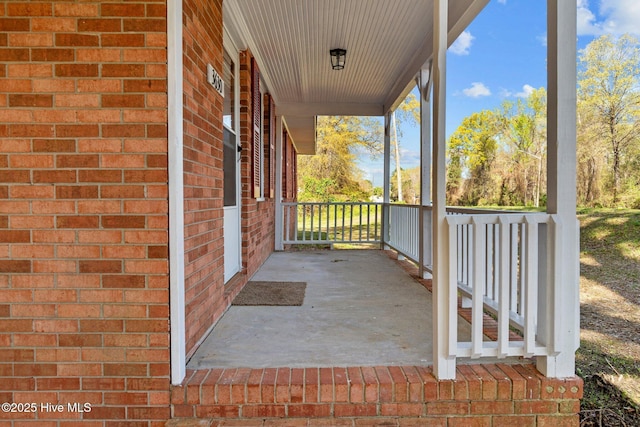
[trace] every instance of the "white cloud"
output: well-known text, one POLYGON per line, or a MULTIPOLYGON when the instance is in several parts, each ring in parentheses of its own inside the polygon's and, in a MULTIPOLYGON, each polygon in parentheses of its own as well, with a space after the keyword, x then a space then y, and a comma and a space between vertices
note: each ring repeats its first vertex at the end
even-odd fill
POLYGON ((501 88, 499 93, 501 98, 507 98, 513 96, 513 92, 510 91, 504 88, 501 88))
POLYGON ((578 35, 589 35, 598 36, 607 33, 617 35, 628 33, 640 35, 640 7, 640 3, 636 0, 598 0, 599 7, 598 12, 598 16, 591 10, 589 0, 578 0, 577 7, 577 31, 578 35))
MULTIPOLYGON (((400 150, 401 158, 401 162, 403 163, 402 167, 412 167, 419 163, 421 158, 420 152, 418 151, 402 148, 400 150)), ((402 140, 401 143, 402 145, 402 140)))
POLYGON ((501 98, 509 98, 514 97, 527 98, 532 94, 535 89, 534 87, 528 84, 524 84, 521 91, 517 92, 513 92, 505 88, 501 88, 499 92, 501 98))
POLYGON ((536 38, 542 45, 543 46, 547 47, 548 45, 548 38, 546 33, 543 33, 536 37, 536 38))
POLYGON ((449 51, 457 55, 468 55, 472 42, 476 38, 468 31, 463 31, 453 44, 450 46, 449 51))
POLYGON ((636 0, 601 0, 601 14, 607 16, 603 26, 605 31, 615 34, 631 33, 636 35, 640 34, 640 27, 638 24, 640 21, 640 3, 636 0))
POLYGON ((481 82, 473 82, 470 88, 467 88, 462 91, 464 95, 474 98, 491 95, 490 89, 481 82))
POLYGON ((498 3, 502 4, 506 4, 507 2, 507 0, 498 0, 498 3))
POLYGON ((577 35, 597 35, 602 34, 602 29, 600 28, 600 24, 596 23, 596 17, 593 12, 589 9, 589 4, 588 0, 578 0, 577 5, 577 35))
POLYGON ((533 92, 536 89, 530 85, 526 84, 522 86, 522 91, 518 92, 514 94, 516 97, 526 98, 530 96, 533 92))

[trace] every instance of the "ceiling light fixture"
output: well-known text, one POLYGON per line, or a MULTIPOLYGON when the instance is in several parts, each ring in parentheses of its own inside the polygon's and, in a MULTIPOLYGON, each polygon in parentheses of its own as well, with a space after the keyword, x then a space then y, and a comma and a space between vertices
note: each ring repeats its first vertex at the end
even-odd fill
POLYGON ((331 60, 332 69, 336 70, 340 70, 344 68, 345 63, 346 49, 335 48, 330 50, 331 60))

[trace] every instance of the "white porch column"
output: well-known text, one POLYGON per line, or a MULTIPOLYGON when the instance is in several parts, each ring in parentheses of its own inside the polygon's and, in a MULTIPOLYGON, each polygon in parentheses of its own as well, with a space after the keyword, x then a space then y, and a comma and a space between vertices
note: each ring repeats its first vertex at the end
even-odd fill
POLYGON ((431 123, 431 90, 432 82, 431 78, 432 68, 432 62, 430 62, 428 67, 421 69, 418 80, 418 85, 420 93, 420 121, 421 125, 420 132, 420 138, 421 144, 420 151, 421 159, 420 184, 421 206, 427 206, 431 204, 431 156, 432 146, 431 123))
POLYGON ((456 374, 457 328, 457 294, 451 291, 449 281, 449 247, 447 238, 446 211, 446 141, 445 126, 446 96, 446 56, 447 44, 448 0, 434 0, 434 41, 433 86, 434 90, 433 101, 434 105, 433 118, 433 186, 434 192, 432 218, 434 243, 433 250, 433 328, 434 374, 439 379, 454 379, 456 374))
POLYGON ((183 164, 183 69, 182 28, 182 0, 169 0, 167 4, 168 82, 168 175, 169 197, 169 236, 170 296, 170 348, 171 382, 176 385, 182 382, 186 374, 186 344, 184 270, 184 225, 183 164))
POLYGON ((417 79, 420 96, 420 155, 421 159, 420 178, 420 206, 421 206, 419 223, 420 233, 420 248, 419 273, 421 277, 426 278, 430 274, 425 270, 424 265, 433 265, 432 254, 432 237, 431 212, 421 207, 431 206, 431 161, 432 149, 431 126, 431 74, 432 62, 430 62, 426 68, 421 69, 417 79))
POLYGON ((390 220, 389 214, 390 212, 389 206, 390 200, 390 173, 391 139, 390 135, 391 119, 391 112, 387 112, 384 117, 384 153, 383 160, 384 164, 383 189, 383 204, 382 245, 383 249, 388 249, 385 243, 389 241, 390 220))
POLYGON ((547 67, 548 71, 547 156, 548 191, 547 212, 557 215, 559 224, 556 228, 557 250, 553 258, 545 297, 548 308, 546 319, 544 342, 553 348, 555 356, 537 357, 537 367, 545 376, 559 378, 575 376, 575 352, 579 346, 579 230, 576 214, 576 0, 547 0, 548 54, 547 67))
POLYGON ((275 205, 275 251, 284 251, 283 239, 284 223, 284 218, 282 202, 282 185, 283 163, 282 152, 283 154, 283 137, 283 124, 281 116, 276 115, 275 122, 275 157, 276 161, 275 176, 275 187, 274 191, 275 205))

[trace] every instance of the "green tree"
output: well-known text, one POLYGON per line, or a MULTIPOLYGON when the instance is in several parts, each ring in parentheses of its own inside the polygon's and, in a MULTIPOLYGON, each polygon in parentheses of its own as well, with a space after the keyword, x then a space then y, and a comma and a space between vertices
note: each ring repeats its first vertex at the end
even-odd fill
POLYGON ((398 186, 397 171, 393 171, 390 183, 390 197, 392 201, 405 202, 408 204, 420 204, 420 166, 408 169, 401 169, 402 178, 401 185, 402 191, 398 193, 398 186))
POLYGON ((373 154, 379 154, 382 147, 382 126, 379 121, 368 117, 340 116, 320 116, 317 121, 316 155, 298 156, 298 173, 302 186, 300 197, 309 199, 318 198, 337 200, 358 200, 368 197, 359 184, 362 173, 356 166, 357 155, 362 152, 367 152, 373 154))
POLYGON ((616 205, 620 200, 620 193, 622 189, 622 173, 633 145, 638 143, 638 136, 640 132, 640 54, 638 38, 628 35, 624 35, 616 39, 609 35, 604 35, 590 43, 580 54, 580 65, 578 91, 579 110, 592 119, 587 129, 590 138, 577 138, 583 144, 591 144, 601 142, 607 145, 608 165, 610 172, 608 187, 612 195, 611 205, 616 205))
POLYGON ((301 190, 298 196, 298 200, 302 201, 325 202, 329 202, 334 200, 335 187, 336 187, 335 183, 332 179, 326 178, 317 178, 309 176, 305 176, 301 178, 302 183, 301 190))
POLYGON ((602 204, 603 186, 603 175, 606 168, 605 160, 607 156, 608 149, 606 144, 600 142, 598 126, 592 110, 589 109, 585 103, 578 103, 577 116, 577 196, 578 204, 584 206, 596 206, 602 204))
MULTIPOLYGON (((540 205, 540 198, 543 191, 546 150, 546 115, 547 97, 545 88, 540 88, 532 91, 526 99, 519 99, 516 103, 508 102, 504 103, 500 119, 501 127, 501 140, 511 160, 510 169, 506 172, 512 181, 511 192, 515 193, 516 199, 511 201, 526 205, 531 204, 537 207, 540 205)), ((504 199, 503 193, 500 199, 504 199)))
POLYGON ((450 200, 469 205, 474 205, 490 202, 494 197, 494 184, 492 178, 492 166, 495 159, 498 146, 497 140, 498 132, 498 118, 493 111, 483 110, 465 118, 461 124, 451 136, 448 142, 449 160, 448 178, 449 182, 450 200))

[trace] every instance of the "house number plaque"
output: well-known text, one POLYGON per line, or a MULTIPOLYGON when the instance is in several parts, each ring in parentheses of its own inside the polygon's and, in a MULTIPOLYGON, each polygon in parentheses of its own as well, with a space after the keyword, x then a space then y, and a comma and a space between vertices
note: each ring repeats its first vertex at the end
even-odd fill
POLYGON ((212 85, 212 86, 220 95, 224 97, 224 81, 218 73, 211 64, 207 64, 207 79, 208 83, 212 85))

